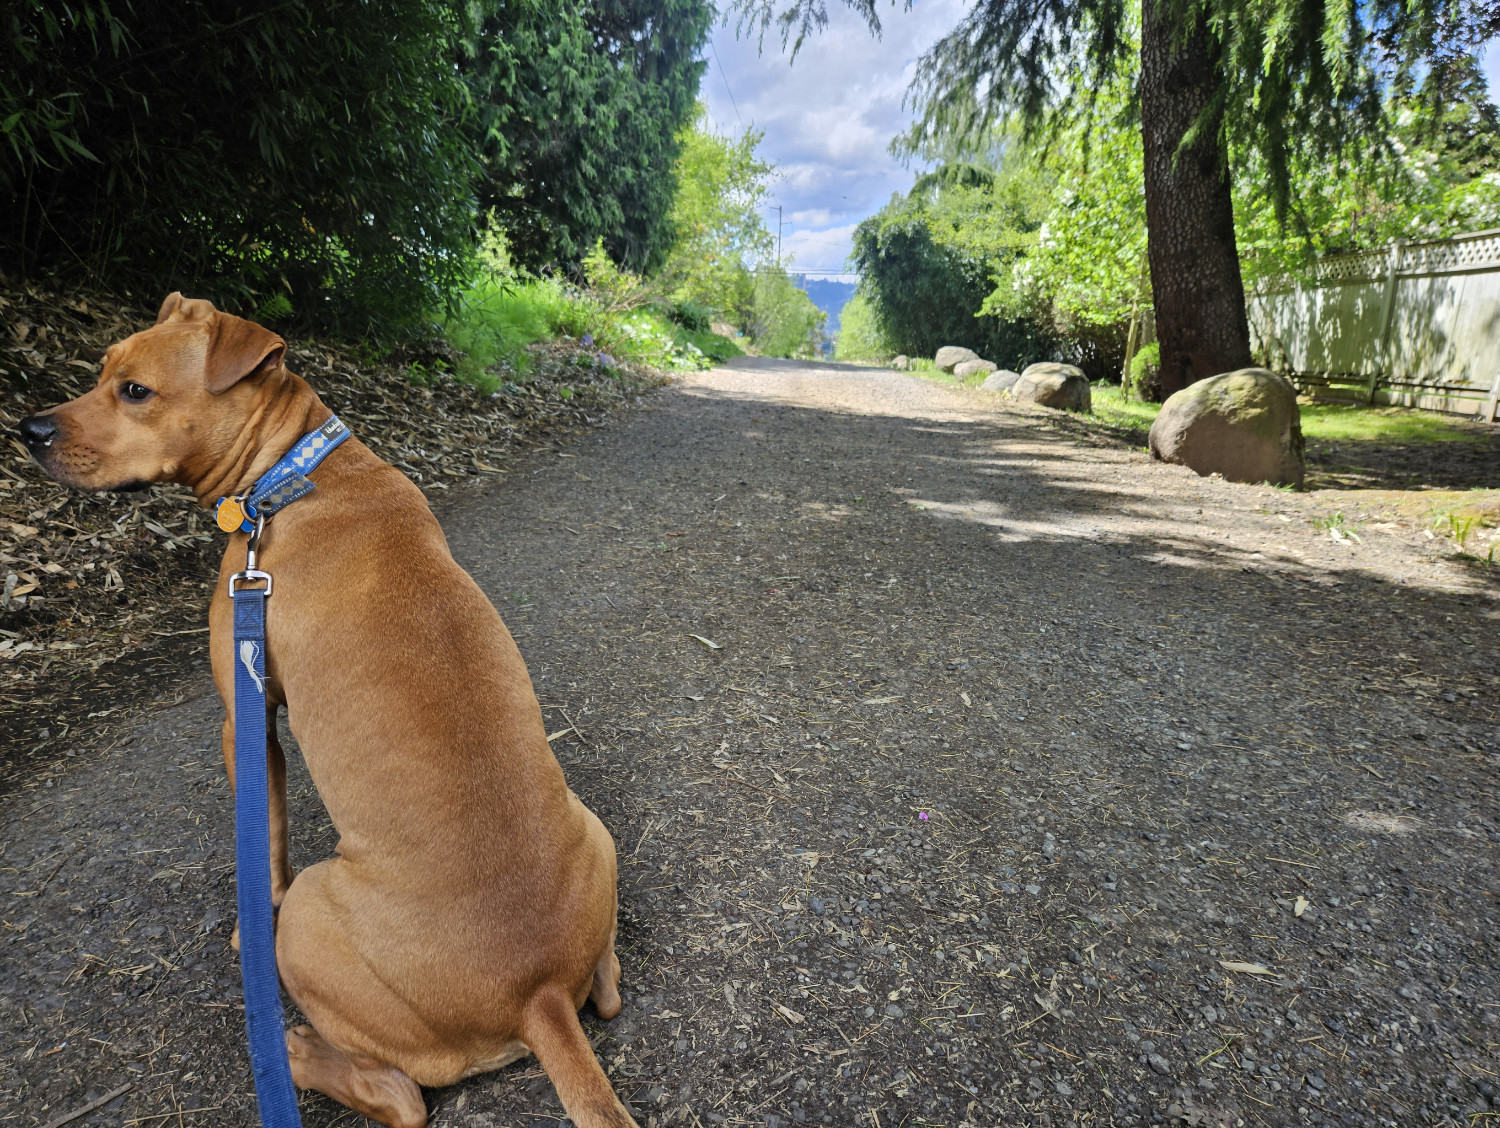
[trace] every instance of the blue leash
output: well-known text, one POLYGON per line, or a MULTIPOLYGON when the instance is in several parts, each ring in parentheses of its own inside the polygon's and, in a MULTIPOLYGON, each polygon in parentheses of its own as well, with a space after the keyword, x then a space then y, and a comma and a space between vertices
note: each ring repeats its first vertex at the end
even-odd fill
POLYGON ((270 860, 266 677, 266 603, 272 592, 272 576, 256 568, 259 543, 268 516, 315 489, 308 476, 350 433, 335 415, 320 427, 304 436, 245 495, 220 498, 215 510, 219 526, 227 532, 250 531, 245 569, 228 578, 234 616, 236 865, 241 967, 249 1048, 259 1111, 263 1128, 302 1128, 287 1052, 275 952, 270 860), (263 580, 263 589, 237 586, 263 580))
POLYGON ((287 1052, 274 944, 270 857, 265 678, 265 612, 272 585, 270 574, 255 569, 257 547, 264 524, 264 516, 258 518, 247 550, 247 567, 229 580, 234 612, 236 865, 241 967, 248 1043, 261 1122, 267 1128, 300 1128, 301 1122, 287 1052), (264 580, 265 588, 236 587, 237 582, 264 580))

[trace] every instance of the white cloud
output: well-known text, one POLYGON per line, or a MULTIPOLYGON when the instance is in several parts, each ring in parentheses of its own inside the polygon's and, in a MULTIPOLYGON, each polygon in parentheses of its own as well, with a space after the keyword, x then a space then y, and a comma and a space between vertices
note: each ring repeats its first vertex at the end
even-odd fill
POLYGON ((856 223, 848 223, 840 226, 786 231, 783 237, 783 261, 790 261, 792 271, 838 272, 842 270, 851 249, 851 238, 856 223))
MULTIPOLYGON (((762 54, 753 38, 737 40, 733 26, 716 27, 700 92, 718 131, 737 135, 746 126, 765 132, 760 154, 777 165, 781 174, 773 186, 774 202, 783 205, 783 247, 802 269, 840 269, 849 253, 849 238, 854 225, 909 188, 914 176, 886 151, 891 138, 911 124, 912 113, 902 105, 918 59, 936 40, 953 28, 968 8, 967 0, 919 0, 910 11, 895 5, 880 7, 883 35, 878 40, 842 0, 830 0, 828 30, 807 40, 794 62, 783 52, 774 29, 768 32, 762 54)), ((776 214, 767 215, 774 231, 776 214)))
POLYGON ((788 221, 794 224, 813 227, 825 227, 832 221, 832 212, 826 208, 813 209, 792 212, 787 215, 788 221))

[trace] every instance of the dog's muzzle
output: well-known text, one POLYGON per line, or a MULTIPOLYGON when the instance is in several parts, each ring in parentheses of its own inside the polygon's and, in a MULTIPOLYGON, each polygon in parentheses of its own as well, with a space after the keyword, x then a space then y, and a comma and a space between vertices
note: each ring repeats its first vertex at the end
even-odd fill
POLYGON ((35 457, 43 450, 50 447, 60 434, 60 428, 54 417, 48 413, 25 418, 18 424, 17 429, 28 451, 35 457))

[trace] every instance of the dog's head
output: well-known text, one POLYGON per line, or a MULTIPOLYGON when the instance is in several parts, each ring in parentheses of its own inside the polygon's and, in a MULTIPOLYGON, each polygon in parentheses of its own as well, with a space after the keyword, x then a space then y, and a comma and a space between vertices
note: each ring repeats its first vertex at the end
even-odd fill
POLYGON ((261 397, 266 377, 281 370, 286 343, 261 325, 218 311, 208 300, 185 299, 174 291, 162 305, 155 326, 115 344, 106 351, 99 381, 93 390, 52 410, 23 419, 17 428, 29 452, 49 475, 66 485, 89 490, 127 490, 166 480, 190 481, 228 451, 261 397))

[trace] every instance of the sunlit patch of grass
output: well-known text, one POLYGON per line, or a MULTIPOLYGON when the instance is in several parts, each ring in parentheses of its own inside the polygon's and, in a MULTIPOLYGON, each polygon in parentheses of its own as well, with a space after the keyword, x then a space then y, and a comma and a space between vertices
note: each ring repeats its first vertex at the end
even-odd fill
POLYGON ((1135 398, 1126 399, 1119 384, 1097 382, 1092 385, 1091 395, 1092 409, 1091 414, 1108 425, 1143 431, 1148 431, 1161 409, 1161 404, 1143 402, 1135 398))
POLYGON ((1458 441, 1472 438, 1472 432, 1451 419, 1435 413, 1408 408, 1319 403, 1301 405, 1301 424, 1305 438, 1326 441, 1373 441, 1418 444, 1458 441))
MULTIPOLYGON (((1348 404, 1305 403, 1300 406, 1301 427, 1306 440, 1325 442, 1370 442, 1421 444, 1473 439, 1473 433, 1461 423, 1437 413, 1398 407, 1376 407, 1348 404)), ((1162 405, 1124 398, 1119 385, 1099 382, 1092 387, 1093 414, 1108 424, 1149 430, 1162 405)))

